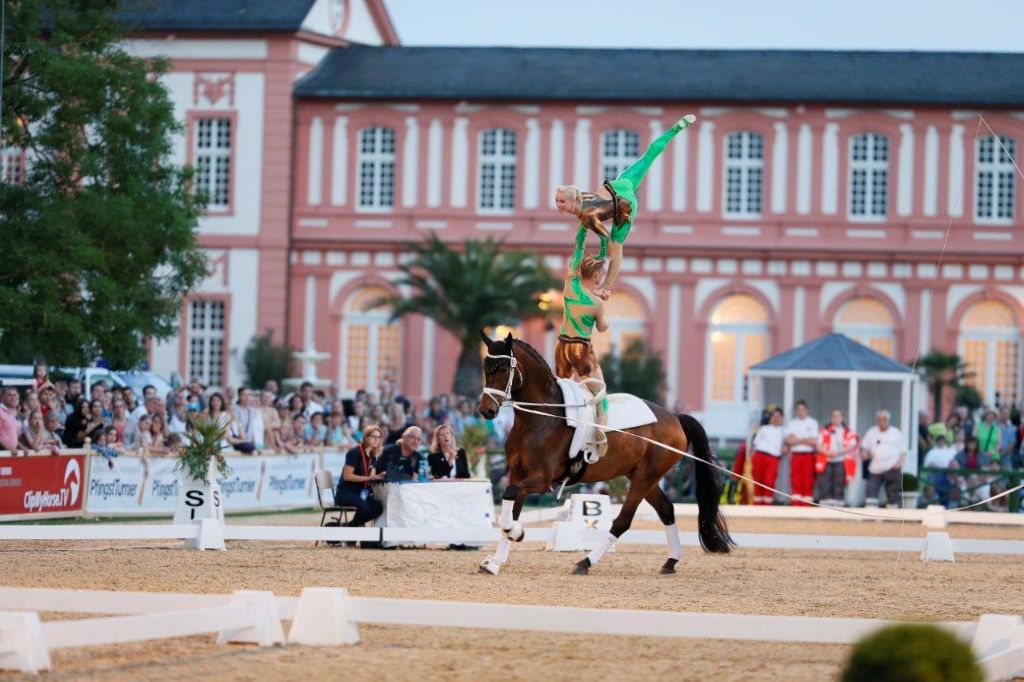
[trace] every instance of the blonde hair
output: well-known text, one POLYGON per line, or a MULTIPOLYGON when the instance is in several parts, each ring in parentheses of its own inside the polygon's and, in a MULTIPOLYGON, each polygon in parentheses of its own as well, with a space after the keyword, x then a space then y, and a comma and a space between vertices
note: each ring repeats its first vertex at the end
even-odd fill
POLYGON ((363 433, 361 443, 368 454, 369 453, 371 456, 376 457, 380 455, 383 449, 383 442, 384 440, 383 431, 380 426, 373 425, 367 427, 363 433), (368 443, 369 436, 375 432, 381 437, 375 449, 370 447, 368 443))
POLYGON ((451 433, 453 445, 457 448, 456 434, 452 425, 447 422, 436 427, 433 432, 430 447, 430 452, 440 452, 439 438, 440 432, 444 429, 449 429, 451 433))
POLYGON ((580 275, 583 279, 589 279, 595 274, 600 272, 604 269, 605 262, 604 260, 590 256, 585 256, 582 260, 579 266, 578 271, 580 275))

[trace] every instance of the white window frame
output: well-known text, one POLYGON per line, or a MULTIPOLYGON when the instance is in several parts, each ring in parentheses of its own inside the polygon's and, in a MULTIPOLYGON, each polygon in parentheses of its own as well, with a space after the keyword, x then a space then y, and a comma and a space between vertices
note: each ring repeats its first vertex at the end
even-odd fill
POLYGON ((232 118, 224 116, 205 116, 194 119, 193 157, 195 170, 194 184, 197 189, 205 192, 208 198, 207 212, 213 213, 230 211, 232 206, 232 186, 234 178, 232 159, 232 139, 235 132, 232 128, 232 118), (218 178, 218 165, 224 164, 226 178, 223 189, 223 197, 219 197, 218 178), (204 127, 209 127, 208 141, 204 132, 204 127))
POLYGON ((26 178, 27 166, 27 155, 24 149, 16 147, 4 147, 2 150, 2 168, 0 168, 1 177, 4 184, 15 185, 19 185, 24 184, 26 178))
POLYGON ((715 324, 711 323, 708 328, 705 346, 705 371, 704 404, 710 408, 717 407, 747 405, 750 401, 749 397, 753 387, 748 383, 745 387, 744 382, 746 368, 743 364, 747 336, 764 336, 766 340, 766 356, 771 357, 771 341, 770 328, 767 323, 731 323, 715 324), (734 362, 734 394, 732 400, 714 400, 714 392, 713 351, 711 337, 715 332, 734 334, 737 339, 734 362), (745 392, 748 399, 743 400, 745 392))
POLYGON ((389 312, 379 309, 369 311, 346 313, 342 326, 340 344, 339 386, 344 397, 353 397, 358 389, 349 389, 347 374, 349 356, 348 343, 350 327, 354 325, 364 325, 368 328, 367 343, 367 386, 359 387, 372 393, 376 391, 383 377, 378 376, 379 333, 382 326, 399 326, 399 351, 396 369, 396 382, 401 376, 401 333, 399 324, 391 322, 389 312))
POLYGON ((208 386, 222 387, 227 380, 225 358, 228 351, 226 342, 228 321, 227 314, 227 307, 224 301, 213 299, 194 299, 189 302, 187 326, 188 334, 187 359, 188 377, 199 376, 208 386), (210 327, 210 309, 216 306, 221 308, 221 326, 219 330, 210 327), (200 343, 200 369, 196 370, 193 364, 193 345, 196 340, 200 343), (212 362, 212 347, 215 340, 220 340, 220 359, 216 364, 212 362), (203 308, 203 326, 197 329, 194 324, 197 305, 203 308), (214 366, 220 377, 220 381, 215 381, 211 371, 214 366))
MULTIPOLYGON (((1020 330, 987 328, 960 330, 957 345, 957 352, 963 359, 965 351, 965 340, 984 341, 986 345, 986 353, 985 376, 976 378, 975 386, 980 393, 984 404, 991 405, 995 400, 996 377, 996 344, 1001 341, 1011 341, 1017 343, 1016 375, 1013 379, 1018 401, 1022 398, 1022 374, 1024 370, 1024 343, 1020 330)), ((1004 404, 1015 397, 1011 396, 1000 396, 1004 404)))
POLYGON ((1016 157, 1016 139, 1003 135, 999 136, 990 134, 978 138, 975 145, 974 212, 975 222, 979 224, 1002 225, 1013 224, 1017 210, 1017 195, 1016 180, 1017 170, 1014 164, 1016 157), (991 215, 981 216, 981 187, 983 174, 989 175, 992 183, 991 215), (1009 196, 1010 215, 1006 217, 997 216, 1003 193, 1001 186, 1004 181, 1009 181, 1009 196), (993 140, 992 161, 981 161, 982 144, 987 140, 993 140), (1004 145, 1009 152, 1012 159, 1007 161, 1001 160, 1004 145))
POLYGON ((640 134, 632 130, 619 128, 603 132, 601 139, 601 155, 599 177, 603 179, 613 180, 640 157, 640 134), (613 147, 613 153, 608 153, 609 146, 613 147))
POLYGON ((722 203, 722 215, 730 219, 758 219, 764 215, 765 177, 765 136, 757 132, 741 130, 729 133, 723 138, 722 203), (738 176, 740 211, 730 211, 728 201, 731 183, 730 178, 730 171, 736 171, 738 176), (758 200, 759 210, 755 212, 748 209, 753 193, 753 184, 754 170, 759 177, 758 200), (737 158, 730 158, 730 140, 739 136, 742 154, 737 158), (761 142, 760 158, 751 157, 751 142, 756 136, 761 142))
POLYGON ((513 213, 516 205, 518 140, 516 131, 506 128, 489 128, 479 132, 478 140, 478 182, 477 208, 479 213, 505 215, 513 213), (488 170, 492 173, 489 180, 493 183, 490 205, 485 204, 486 174, 488 170), (487 153, 485 149, 485 139, 490 133, 494 133, 494 142, 493 153, 487 153), (512 148, 511 153, 505 153, 505 147, 510 137, 512 148), (510 185, 505 184, 510 178, 510 185))
POLYGON ((392 128, 385 126, 370 126, 359 130, 357 142, 358 148, 356 171, 356 209, 363 212, 391 212, 394 206, 397 177, 397 132, 392 128), (364 191, 367 187, 364 176, 364 166, 368 167, 370 173, 369 180, 369 200, 366 199, 364 191), (385 180, 387 173, 390 173, 390 192, 386 191, 385 180), (388 135, 390 138, 390 151, 385 150, 388 135), (370 136, 370 147, 367 151, 367 136, 370 136))
POLYGON ((849 221, 879 223, 887 221, 889 211, 892 175, 890 171, 890 163, 892 151, 891 140, 885 135, 869 132, 849 136, 849 159, 847 203, 849 221), (862 171, 865 177, 864 202, 865 213, 854 213, 854 176, 857 171, 862 171), (880 174, 885 180, 884 209, 882 213, 875 212, 874 207, 876 198, 875 181, 880 174), (857 142, 862 139, 866 142, 866 159, 857 160, 854 151, 857 142), (880 161, 877 157, 879 148, 883 141, 885 146, 885 159, 880 161))

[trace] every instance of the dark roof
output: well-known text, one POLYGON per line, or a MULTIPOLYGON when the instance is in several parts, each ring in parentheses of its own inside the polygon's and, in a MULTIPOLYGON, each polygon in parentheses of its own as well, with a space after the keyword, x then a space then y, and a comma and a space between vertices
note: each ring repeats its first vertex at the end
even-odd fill
POLYGON ((533 48, 422 47, 336 48, 315 71, 298 83, 295 91, 298 96, 327 98, 450 99, 522 101, 558 100, 639 102, 644 101, 792 102, 961 105, 966 104, 1009 106, 1024 104, 1024 54, 884 52, 763 50, 614 50, 533 48))
POLYGON ((818 370, 902 373, 913 373, 912 368, 892 360, 868 347, 854 341, 842 334, 833 333, 809 342, 752 366, 751 370, 818 370))
POLYGON ((227 32, 244 31, 297 31, 316 0, 123 0, 118 11, 118 18, 132 31, 223 31, 227 32))

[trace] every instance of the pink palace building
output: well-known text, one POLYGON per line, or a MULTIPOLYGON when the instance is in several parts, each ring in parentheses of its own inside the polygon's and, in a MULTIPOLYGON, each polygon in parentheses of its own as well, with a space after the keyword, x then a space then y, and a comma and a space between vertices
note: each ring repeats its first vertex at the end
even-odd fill
MULTIPOLYGON (((453 338, 430 319, 408 318, 391 324, 387 310, 367 310, 366 303, 395 287, 404 244, 432 233, 449 242, 496 236, 510 247, 535 250, 561 275, 576 226, 553 207, 553 187, 569 182, 590 190, 617 173, 685 112, 697 114, 698 123, 673 141, 641 186, 639 217, 625 246, 626 260, 611 304, 612 331, 597 338, 599 352, 640 336, 665 358, 668 406, 702 414, 716 436, 743 434, 752 403, 748 366, 828 332, 839 331, 903 362, 932 349, 961 353, 975 372, 973 380, 989 404, 1021 400, 1024 309, 1024 222, 1015 151, 1024 140, 1024 56, 1004 54, 786 51, 691 51, 401 47, 382 0, 178 0, 127 12, 135 31, 128 47, 139 55, 167 55, 174 65, 165 79, 186 129, 177 144, 178 161, 192 163, 213 200, 200 228, 212 271, 183 307, 179 336, 153 345, 152 366, 161 373, 203 377, 211 385, 239 385, 242 353, 253 336, 272 329, 277 340, 331 354, 316 370, 349 394, 391 378, 413 399, 450 390, 458 348, 453 338)), ((555 335, 539 320, 519 324, 517 332, 551 358, 555 335)))

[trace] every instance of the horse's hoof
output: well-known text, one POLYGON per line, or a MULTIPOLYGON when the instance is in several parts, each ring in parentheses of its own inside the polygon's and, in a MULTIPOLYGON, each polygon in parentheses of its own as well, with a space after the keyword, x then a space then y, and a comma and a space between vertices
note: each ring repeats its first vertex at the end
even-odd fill
POLYGON ((488 558, 481 563, 478 570, 480 574, 492 575, 496 575, 500 572, 501 566, 500 564, 492 559, 488 558))
POLYGON ((520 522, 514 521, 509 529, 503 529, 503 533, 505 537, 514 542, 519 542, 523 541, 525 534, 524 528, 520 522))
POLYGON ((576 564, 573 571, 573 575, 589 575, 589 570, 591 565, 589 559, 586 558, 576 564))
POLYGON ((676 574, 675 567, 677 560, 673 559, 670 558, 664 563, 659 572, 662 575, 676 574))

